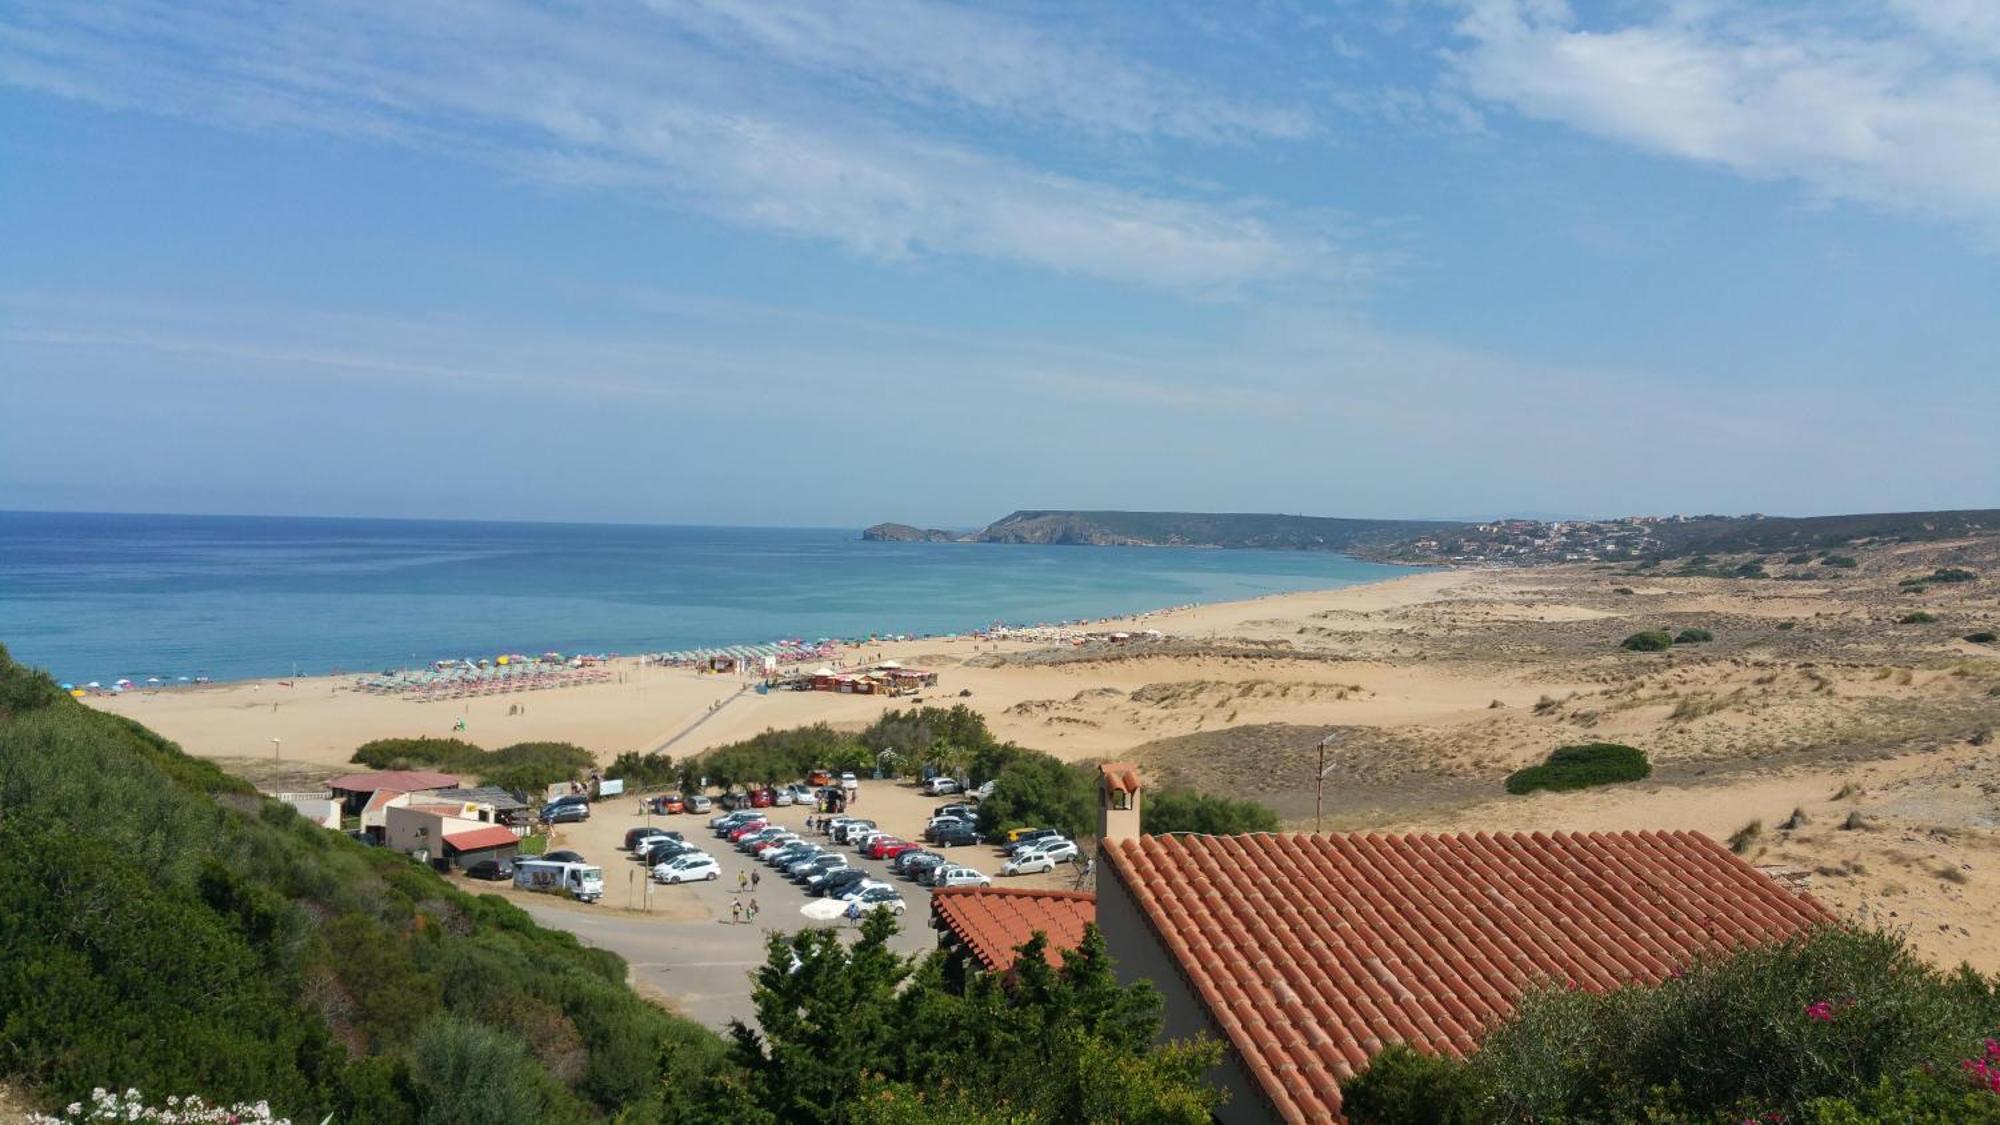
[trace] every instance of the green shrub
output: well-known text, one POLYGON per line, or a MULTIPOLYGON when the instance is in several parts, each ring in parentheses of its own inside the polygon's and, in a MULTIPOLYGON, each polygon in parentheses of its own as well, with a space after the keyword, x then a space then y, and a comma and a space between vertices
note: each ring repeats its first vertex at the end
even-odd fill
POLYGON ((1963 639, 1972 643, 1992 645, 2000 641, 2000 636, 1994 632, 1982 630, 1965 635, 1963 639))
POLYGON ((1266 806, 1253 801, 1200 793, 1186 789, 1165 789, 1145 794, 1141 806, 1141 831, 1146 834, 1188 832, 1209 835, 1235 835, 1276 832, 1280 826, 1277 814, 1266 806))
POLYGON ((1673 638, 1673 644, 1683 644, 1706 643, 1713 641, 1713 635, 1711 631, 1705 628, 1692 627, 1683 630, 1673 638))
POLYGON ((430 769, 468 769, 470 764, 484 757, 485 751, 476 745, 459 739, 422 737, 381 739, 362 744, 351 757, 350 762, 378 770, 430 769))
POLYGON ((682 769, 676 766, 671 756, 658 752, 646 753, 628 751, 618 755, 605 771, 605 778, 625 781, 627 789, 636 791, 669 789, 681 784, 682 769))
POLYGON ((1781 631, 1791 631, 1797 627, 1797 622, 1788 620, 1779 623, 1774 627, 1781 631))
POLYGON ((1649 630, 1630 635, 1621 642, 1620 647, 1628 651, 1649 652, 1669 651, 1673 644, 1673 634, 1665 630, 1649 630))
POLYGON ((1993 982, 1965 968, 1948 974, 1931 966, 1895 935, 1830 926, 1784 941, 1698 962, 1660 984, 1596 993, 1553 987, 1524 996, 1512 1017, 1491 1031, 1468 1059, 1417 1064, 1392 1057, 1382 1079, 1356 1075, 1343 1088, 1365 1093, 1358 1122, 1487 1121, 1806 1121, 1826 1123, 2000 1121, 2000 1097, 1971 1086, 1960 1063, 1984 1055, 1983 1042, 2000 1020, 1993 982))
POLYGON ((1538 790, 1567 791, 1599 785, 1641 780, 1650 775, 1651 767, 1644 753, 1632 747, 1620 744, 1599 742, 1561 747, 1552 752, 1542 764, 1515 771, 1505 780, 1505 789, 1509 794, 1521 795, 1538 790))
POLYGON ((1835 555, 1828 555, 1820 559, 1820 566, 1848 569, 1858 567, 1858 561, 1851 556, 1835 555))
POLYGON ((1813 555, 1809 552, 1804 552, 1791 555, 1786 558, 1786 563, 1790 565, 1803 565, 1810 564, 1813 559, 1813 555))
POLYGON ((1914 611, 1899 618, 1899 624, 1909 625, 1934 623, 1939 620, 1937 616, 1931 613, 1923 611, 1914 611))
POLYGON ((1977 581, 1979 576, 1973 571, 1962 568, 1939 568, 1929 577, 1928 581, 1938 583, 1964 583, 1977 581))
POLYGON ((1073 837, 1095 830, 1098 791, 1094 772, 1036 751, 1019 751, 993 779, 995 791, 978 805, 978 824, 982 834, 990 835, 1011 826, 1053 827, 1073 837))
POLYGON ((522 742, 489 752, 469 742, 448 738, 399 738, 370 741, 357 749, 350 761, 376 769, 434 769, 470 776, 484 782, 517 792, 536 793, 555 783, 576 780, 595 766, 595 756, 577 745, 558 742, 522 742))

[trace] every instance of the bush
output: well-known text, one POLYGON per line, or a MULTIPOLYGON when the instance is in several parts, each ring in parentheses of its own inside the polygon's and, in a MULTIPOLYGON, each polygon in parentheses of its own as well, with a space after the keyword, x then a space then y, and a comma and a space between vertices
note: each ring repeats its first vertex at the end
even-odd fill
POLYGON ((1686 628, 1673 638, 1673 645, 1713 642, 1713 635, 1710 630, 1703 628, 1686 628))
POLYGON ((606 770, 605 778, 625 781, 628 790, 656 790, 672 788, 680 783, 682 771, 668 754, 656 753, 643 753, 628 751, 618 755, 606 770))
POLYGON ((1949 974, 1931 967, 1895 935, 1828 926, 1787 941, 1697 962, 1659 984, 1597 993, 1554 987, 1529 994, 1467 1059, 1414 1063, 1385 1054, 1388 1067, 1377 1079, 1363 1071, 1343 1087, 1360 1095, 1355 1122, 1518 1121, 1926 1121, 2000 1121, 2000 1098, 1968 1081, 1965 1062, 1984 1058, 1984 1041, 2000 1018, 1993 982, 1965 968, 1949 974))
POLYGON ((1277 813, 1257 802, 1200 793, 1185 789, 1165 789, 1157 792, 1145 794, 1141 803, 1141 831, 1146 834, 1163 834, 1171 832, 1188 832, 1209 835, 1235 835, 1276 832, 1280 826, 1277 813))
POLYGON ((1923 611, 1916 611, 1903 615, 1897 623, 1906 625, 1925 624, 1934 623, 1939 620, 1937 616, 1931 613, 1923 611))
POLYGON ((1977 631, 1963 636, 1964 640, 1973 643, 1990 645, 2000 641, 2000 636, 1992 631, 1977 631))
POLYGON ((1858 561, 1851 556, 1833 555, 1827 555, 1820 560, 1820 566, 1848 569, 1858 567, 1858 561))
POLYGON ((557 782, 575 781, 595 765, 594 755, 576 745, 558 742, 522 742, 490 752, 463 740, 444 738, 401 738, 370 741, 357 749, 350 761, 376 769, 433 769, 471 776, 483 782, 519 792, 536 793, 557 782))
POLYGON ((990 836, 1010 826, 1054 827, 1073 838, 1094 831, 1098 801, 1095 773, 1036 751, 1019 751, 993 780, 994 792, 979 803, 978 822, 980 833, 990 836))
POLYGON ((1665 630, 1651 630, 1632 634, 1622 641, 1620 647, 1625 650, 1643 652, 1653 652, 1666 651, 1673 646, 1673 634, 1665 630))
POLYGON ((1552 752, 1543 764, 1525 768, 1510 774, 1505 781, 1505 789, 1509 794, 1522 795, 1538 790, 1567 791, 1599 785, 1641 780, 1650 775, 1651 767, 1644 753, 1627 745, 1599 742, 1561 747, 1552 752))
POLYGON ((1938 583, 1964 583, 1978 581, 1978 575, 1973 571, 1962 568, 1939 568, 1929 577, 1928 581, 1938 583))

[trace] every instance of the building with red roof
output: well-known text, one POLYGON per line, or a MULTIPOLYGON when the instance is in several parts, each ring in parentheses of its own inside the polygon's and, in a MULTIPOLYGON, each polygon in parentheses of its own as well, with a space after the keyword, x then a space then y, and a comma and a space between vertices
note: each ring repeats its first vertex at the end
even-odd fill
POLYGON ((1482 1032, 1508 1017, 1526 989, 1549 984, 1605 990, 1630 982, 1656 983, 1700 955, 1776 940, 1835 919, 1818 902, 1783 887, 1704 835, 1686 832, 1387 835, 1370 833, 1142 836, 1114 826, 1137 821, 1136 779, 1106 765, 1096 914, 1122 980, 1150 979, 1164 994, 1166 1037, 1213 1033, 1228 1049, 1212 1078, 1232 1095, 1216 1116, 1223 1122, 1341 1122, 1339 1084, 1391 1042, 1456 1057, 1474 1050, 1482 1032))
POLYGON ((460 783, 456 776, 432 771, 404 770, 357 773, 333 778, 326 784, 334 799, 343 802, 350 814, 362 812, 377 792, 388 790, 405 793, 454 787, 460 783))
POLYGON ((1062 950, 1075 949, 1082 941, 1085 929, 1095 919, 1095 896, 1092 892, 998 887, 939 888, 932 895, 932 927, 939 931, 940 945, 965 958, 969 965, 988 971, 1005 973, 1013 968, 1017 949, 1038 932, 1047 936, 1046 957, 1050 964, 1060 966, 1062 950))

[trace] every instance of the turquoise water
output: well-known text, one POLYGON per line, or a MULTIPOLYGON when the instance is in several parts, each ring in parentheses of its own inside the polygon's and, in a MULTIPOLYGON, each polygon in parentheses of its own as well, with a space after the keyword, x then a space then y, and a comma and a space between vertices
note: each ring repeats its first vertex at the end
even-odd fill
POLYGON ((1325 553, 860 542, 855 530, 736 528, 28 513, 0 513, 0 640, 20 659, 74 682, 206 675, 216 679, 383 669, 443 658, 541 651, 628 653, 800 638, 960 632, 995 623, 1042 623, 1381 580, 1409 571, 1325 553))

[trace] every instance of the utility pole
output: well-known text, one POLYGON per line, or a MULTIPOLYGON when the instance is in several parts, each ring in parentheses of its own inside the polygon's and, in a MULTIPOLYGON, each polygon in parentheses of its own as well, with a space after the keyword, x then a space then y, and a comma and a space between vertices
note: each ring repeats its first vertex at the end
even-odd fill
POLYGON ((1316 777, 1316 793, 1315 834, 1320 833, 1323 815, 1323 797, 1324 781, 1329 768, 1326 762, 1327 752, 1337 744, 1338 737, 1336 733, 1328 733, 1318 744, 1318 769, 1316 777))
POLYGON ((279 761, 281 756, 281 739, 273 737, 270 741, 272 742, 274 751, 274 762, 279 761))

